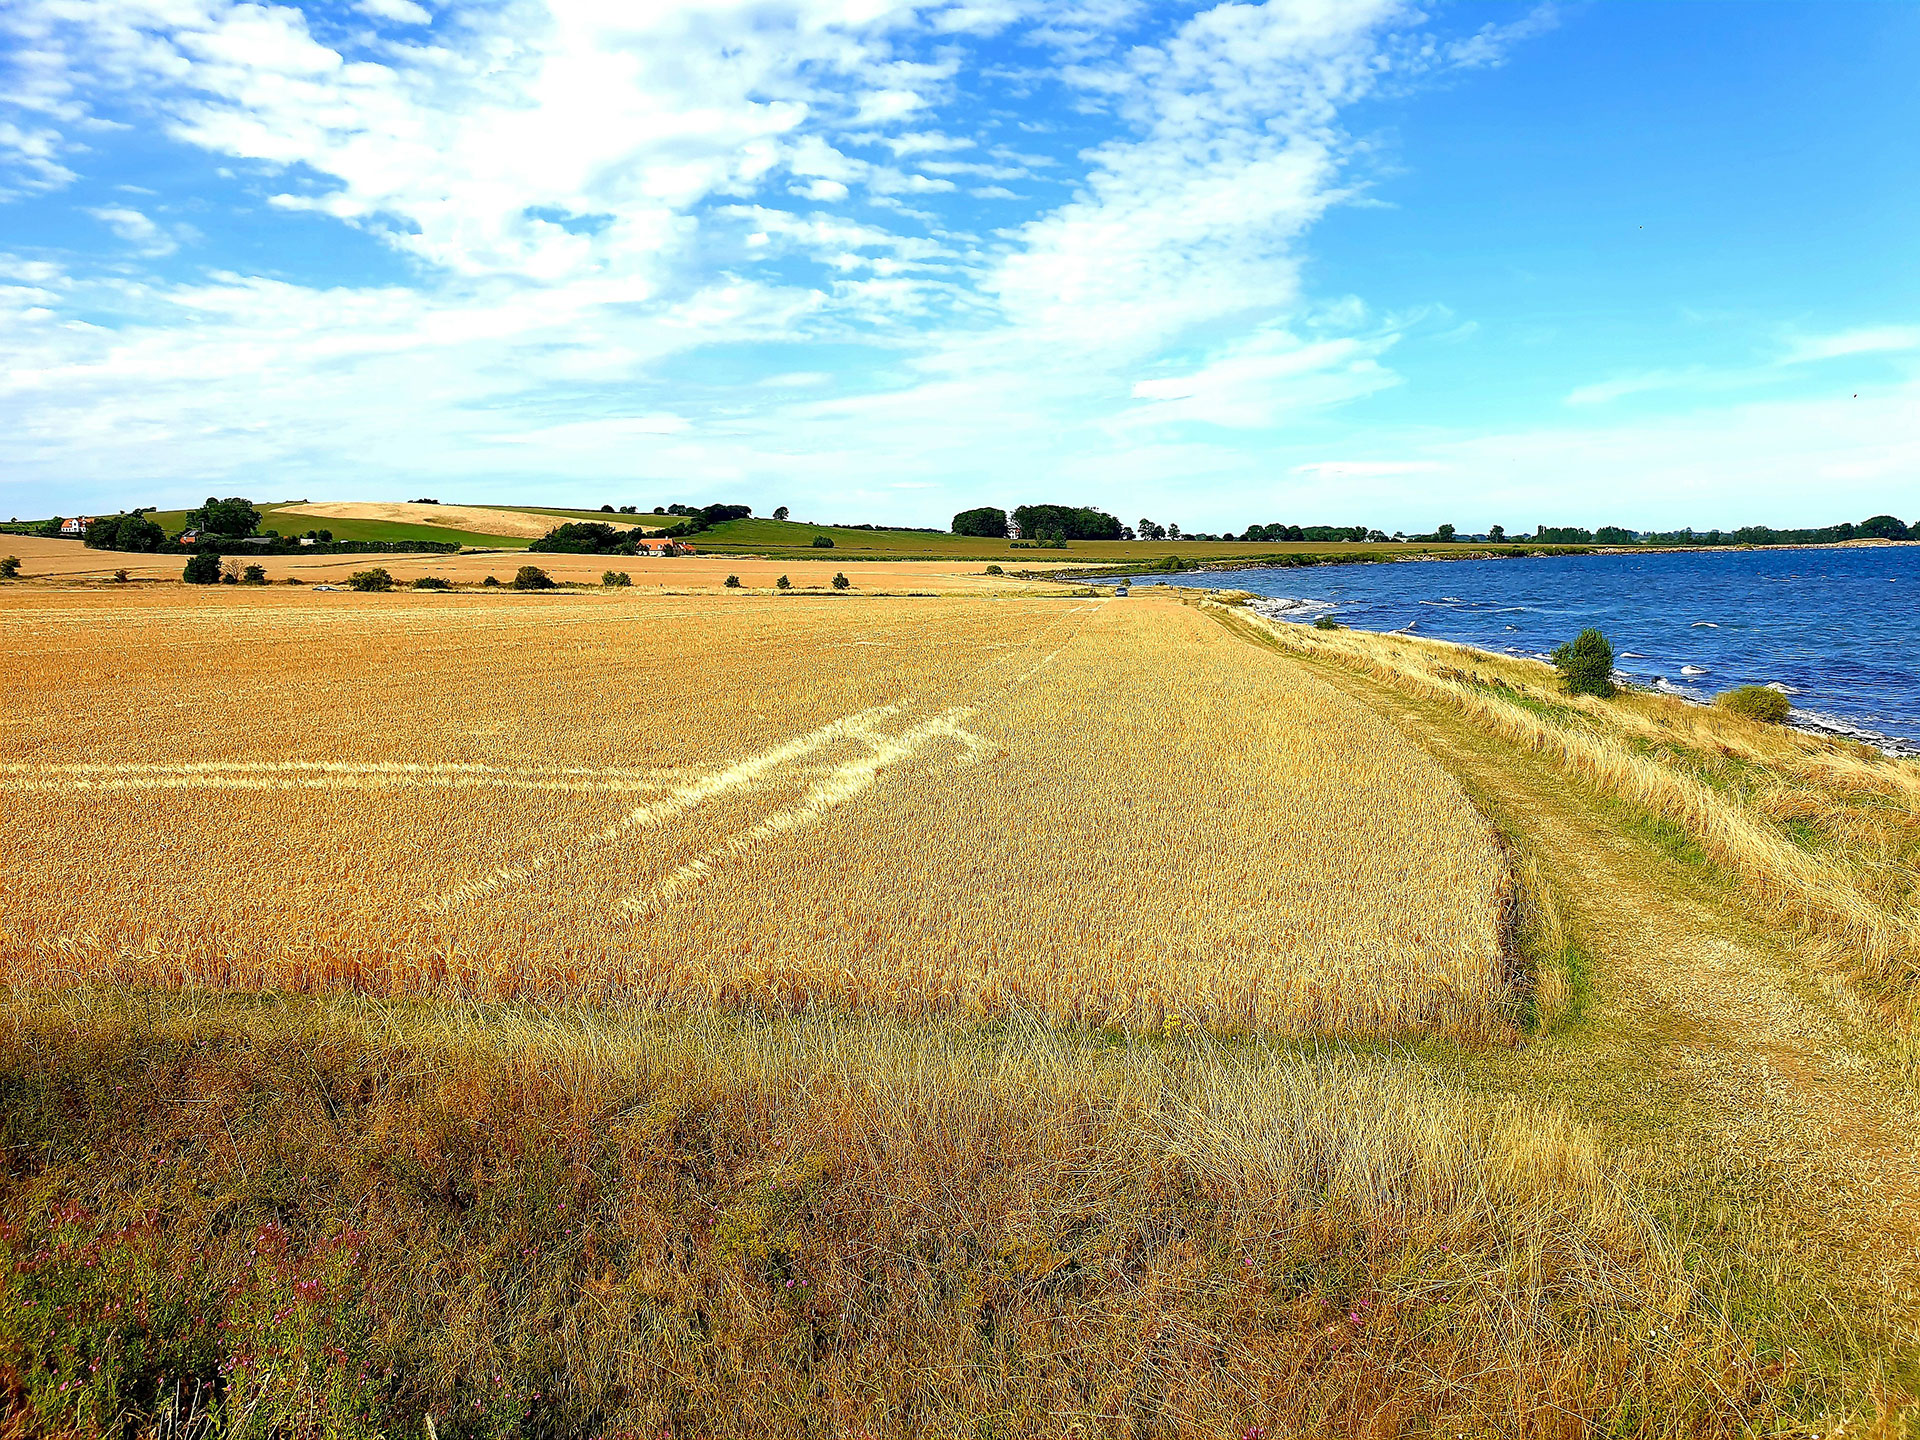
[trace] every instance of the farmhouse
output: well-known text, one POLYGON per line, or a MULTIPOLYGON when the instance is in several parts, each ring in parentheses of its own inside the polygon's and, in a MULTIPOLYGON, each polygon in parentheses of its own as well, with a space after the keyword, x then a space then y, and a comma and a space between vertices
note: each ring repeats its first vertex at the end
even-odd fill
POLYGON ((63 537, 78 537, 83 536, 95 517, 82 517, 66 518, 61 524, 60 533, 63 537))

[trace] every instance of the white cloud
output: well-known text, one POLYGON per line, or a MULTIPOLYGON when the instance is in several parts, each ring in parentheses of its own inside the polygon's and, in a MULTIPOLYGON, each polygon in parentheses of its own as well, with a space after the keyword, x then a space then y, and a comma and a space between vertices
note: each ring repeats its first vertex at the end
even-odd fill
MULTIPOLYGON (((215 273, 185 284, 127 278, 128 265, 2 283, 0 471, 46 484, 191 484, 268 467, 292 487, 380 493, 455 476, 476 490, 643 474, 695 488, 778 483, 800 498, 1040 473, 1146 500, 1175 473, 1243 484, 1247 457, 1225 432, 1281 428, 1399 381, 1381 361, 1396 334, 1366 327, 1364 307, 1311 304, 1301 293, 1302 239, 1327 208, 1353 198, 1339 113, 1393 71, 1456 63, 1395 33, 1424 31, 1410 0, 1288 0, 1164 12, 1134 0, 536 0, 430 10, 410 0, 359 0, 357 16, 230 0, 17 0, 0 10, 0 79, 19 123, 0 133, 0 155, 74 164, 80 137, 133 121, 210 153, 238 189, 263 189, 271 210, 373 234, 408 263, 404 284, 215 273), (1035 120, 1018 132, 971 93, 1023 53, 1036 87, 1064 78, 1103 139, 1077 154, 1035 120), (782 345, 771 379, 727 380, 694 353, 782 345), (978 184, 998 231, 976 234, 958 185, 1018 178, 1032 194, 978 184)), ((156 255, 183 235, 166 203, 95 212, 126 243, 156 255)))
POLYGON ((178 249, 178 243, 142 212, 124 207, 89 208, 87 213, 106 224, 114 233, 144 255, 157 257, 170 254, 178 249))
POLYGON ((1880 326, 1850 330, 1830 335, 1799 339, 1781 359, 1781 364, 1801 364, 1859 355, 1920 350, 1920 326, 1880 326))
POLYGON ((1156 403, 1139 417, 1158 422, 1174 420, 1197 421, 1232 428, 1265 428, 1300 410, 1352 399, 1398 383, 1398 378, 1375 359, 1398 337, 1365 340, 1345 338, 1303 344, 1285 332, 1270 332, 1237 347, 1198 370, 1185 375, 1137 381, 1132 388, 1132 397, 1156 403))
POLYGON ((378 19, 385 19, 407 25, 422 26, 430 24, 433 18, 430 11, 413 0, 356 0, 356 6, 361 12, 378 19))

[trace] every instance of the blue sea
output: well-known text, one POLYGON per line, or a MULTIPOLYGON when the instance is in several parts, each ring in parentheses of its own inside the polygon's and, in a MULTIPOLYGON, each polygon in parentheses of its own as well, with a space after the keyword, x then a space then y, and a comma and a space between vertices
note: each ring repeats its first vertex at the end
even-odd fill
POLYGON ((1207 572, 1135 581, 1251 591, 1276 603, 1262 608, 1288 619, 1309 621, 1324 613, 1358 629, 1404 632, 1461 642, 1493 651, 1540 658, 1587 626, 1598 626, 1614 645, 1617 666, 1629 680, 1702 702, 1737 684, 1770 684, 1789 695, 1798 725, 1853 736, 1905 753, 1920 753, 1920 546, 1890 546, 1398 562, 1207 572))

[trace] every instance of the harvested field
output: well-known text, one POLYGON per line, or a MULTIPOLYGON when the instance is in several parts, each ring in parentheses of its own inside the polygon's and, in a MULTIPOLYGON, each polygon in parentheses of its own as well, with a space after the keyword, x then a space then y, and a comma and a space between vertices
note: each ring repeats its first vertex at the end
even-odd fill
POLYGON ((11 904, 0 932, 0 974, 12 985, 120 984, 497 998, 608 998, 658 1007, 867 1008, 902 1014, 1028 1012, 1077 1025, 1374 1034, 1430 1030, 1478 1040, 1504 1032, 1510 1007, 1500 942, 1508 875, 1488 829, 1449 777, 1352 700, 1174 601, 756 599, 732 603, 610 596, 311 597, 288 591, 66 593, 9 591, 0 666, 61 683, 14 686, 0 777, 13 835, 0 869, 11 904))
MULTIPOLYGON (((606 570, 628 573, 635 587, 673 592, 724 590, 727 576, 738 576, 746 589, 772 590, 778 577, 786 574, 796 589, 827 589, 835 571, 845 572, 857 590, 964 592, 1024 590, 1030 587, 1017 579, 984 576, 982 562, 961 560, 913 561, 857 561, 827 552, 824 559, 760 559, 750 556, 629 557, 622 555, 536 554, 516 550, 429 554, 299 554, 232 557, 236 565, 259 563, 275 584, 296 577, 306 584, 342 584, 356 571, 379 565, 403 583, 428 574, 459 584, 480 584, 489 574, 505 583, 522 564, 535 563, 558 581, 597 584, 606 570)), ((0 542, 0 553, 20 557, 25 584, 106 581, 122 568, 135 580, 179 582, 187 556, 184 552, 128 553, 89 549, 71 540, 11 536, 0 542)))
MULTIPOLYGON (((342 519, 372 520, 444 527, 467 532, 536 539, 545 535, 563 521, 549 515, 485 507, 397 502, 317 502, 279 506, 276 514, 342 519)), ((636 522, 607 514, 601 522, 619 529, 637 528, 636 522)))

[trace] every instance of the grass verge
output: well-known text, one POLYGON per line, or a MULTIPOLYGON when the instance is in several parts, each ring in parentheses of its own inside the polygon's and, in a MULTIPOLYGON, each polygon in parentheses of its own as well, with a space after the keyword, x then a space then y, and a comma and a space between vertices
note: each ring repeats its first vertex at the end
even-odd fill
POLYGON ((1121 1046, 1018 1022, 987 1028, 804 1016, 789 1020, 379 1006, 366 1001, 67 994, 13 999, 0 1014, 0 1081, 7 1150, 0 1351, 18 1411, 44 1430, 366 1435, 451 1435, 1269 1433, 1736 1434, 1764 1414, 1792 1367, 1727 1322, 1729 1279, 1706 1252, 1679 1246, 1586 1130, 1552 1108, 1477 1097, 1407 1058, 1189 1041, 1121 1046))

